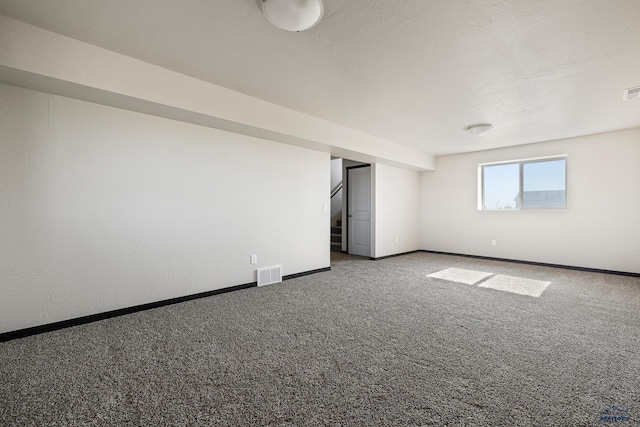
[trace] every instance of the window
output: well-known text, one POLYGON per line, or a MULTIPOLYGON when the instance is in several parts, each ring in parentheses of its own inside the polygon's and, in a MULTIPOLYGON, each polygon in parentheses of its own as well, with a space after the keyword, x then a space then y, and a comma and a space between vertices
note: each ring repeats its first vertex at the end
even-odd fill
POLYGON ((566 155, 552 158, 534 159, 509 162, 483 164, 479 165, 479 210, 547 209, 561 209, 566 208, 566 155))

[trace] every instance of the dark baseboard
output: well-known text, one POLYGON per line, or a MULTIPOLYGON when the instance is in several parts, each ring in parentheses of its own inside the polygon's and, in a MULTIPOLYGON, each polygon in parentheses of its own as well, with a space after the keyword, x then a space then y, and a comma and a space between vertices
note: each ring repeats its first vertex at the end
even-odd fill
POLYGON ((305 276, 314 274, 322 272, 326 272, 331 270, 331 267, 324 267, 326 268, 322 268, 308 271, 304 272, 287 275, 283 276, 283 281, 305 276))
POLYGON ((376 261, 391 258, 406 255, 415 253, 422 252, 421 250, 413 250, 415 251, 410 251, 396 254, 379 257, 371 257, 370 260, 372 260, 376 261))
MULTIPOLYGON (((0 342, 3 342, 67 328, 134 313, 151 309, 221 294, 251 288, 257 286, 257 282, 252 282, 244 284, 183 296, 124 308, 80 317, 8 332, 0 333, 0 342)), ((283 280, 287 280, 320 272, 329 271, 330 267, 283 276, 283 280)))
POLYGON ((555 268, 559 268, 573 270, 596 273, 608 274, 640 278, 640 273, 636 273, 602 269, 556 264, 519 260, 483 256, 436 251, 428 250, 420 250, 419 252, 455 256, 487 260, 498 261, 531 265, 555 268))
POLYGON ((179 297, 114 310, 80 317, 47 324, 4 333, 0 334, 0 342, 2 342, 71 327, 134 313, 151 309, 188 301, 220 294, 258 286, 256 282, 245 284, 179 297))

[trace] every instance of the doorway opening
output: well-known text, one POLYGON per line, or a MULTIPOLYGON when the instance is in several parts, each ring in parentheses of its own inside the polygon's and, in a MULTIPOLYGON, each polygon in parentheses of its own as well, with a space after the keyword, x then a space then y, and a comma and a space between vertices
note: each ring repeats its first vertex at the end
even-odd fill
POLYGON ((347 159, 331 157, 331 254, 340 253, 361 256, 369 258, 372 256, 372 249, 374 219, 372 212, 373 191, 372 168, 370 164, 360 162, 347 159))

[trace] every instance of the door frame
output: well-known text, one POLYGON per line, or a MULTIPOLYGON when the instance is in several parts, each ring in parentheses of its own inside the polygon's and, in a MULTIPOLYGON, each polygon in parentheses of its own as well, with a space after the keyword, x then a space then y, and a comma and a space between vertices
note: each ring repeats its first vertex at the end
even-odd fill
POLYGON ((349 170, 368 167, 370 168, 370 186, 371 190, 370 199, 370 228, 369 257, 373 260, 373 253, 375 216, 373 208, 374 200, 374 191, 375 189, 371 184, 373 177, 373 169, 372 164, 361 164, 359 165, 349 166, 344 168, 346 176, 343 177, 343 181, 346 185, 343 185, 344 195, 346 198, 346 209, 343 213, 343 225, 344 229, 343 236, 345 236, 346 249, 343 253, 349 253, 349 223, 348 219, 349 205, 349 170))

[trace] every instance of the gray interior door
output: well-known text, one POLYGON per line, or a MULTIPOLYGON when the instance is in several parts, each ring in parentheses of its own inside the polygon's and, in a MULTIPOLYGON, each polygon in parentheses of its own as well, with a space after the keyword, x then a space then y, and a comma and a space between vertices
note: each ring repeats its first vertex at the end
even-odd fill
POLYGON ((371 226, 371 166, 352 168, 347 170, 348 188, 348 205, 347 209, 348 217, 348 253, 353 255, 370 256, 371 252, 370 244, 371 226))

